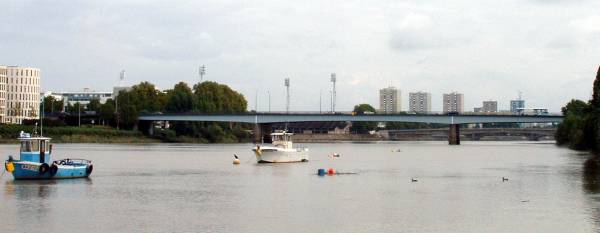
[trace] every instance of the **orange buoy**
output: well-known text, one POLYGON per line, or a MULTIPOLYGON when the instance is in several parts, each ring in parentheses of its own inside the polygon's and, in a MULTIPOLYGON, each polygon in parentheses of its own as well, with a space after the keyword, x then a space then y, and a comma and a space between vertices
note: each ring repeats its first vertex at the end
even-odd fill
POLYGON ((233 164, 238 165, 240 164, 240 160, 238 159, 234 159, 233 162, 233 164))
POLYGON ((328 171, 328 175, 332 175, 335 174, 335 170, 333 168, 329 168, 328 171))

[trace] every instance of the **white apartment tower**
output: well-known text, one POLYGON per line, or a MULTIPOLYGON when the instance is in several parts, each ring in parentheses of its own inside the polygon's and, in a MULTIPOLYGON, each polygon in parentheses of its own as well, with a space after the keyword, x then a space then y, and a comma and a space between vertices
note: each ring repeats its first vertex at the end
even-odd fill
POLYGON ((464 112, 464 96, 462 93, 452 92, 453 93, 443 94, 443 112, 445 113, 456 112, 460 113, 464 112))
POLYGON ((395 88, 390 86, 391 87, 381 89, 379 92, 380 96, 380 106, 379 111, 382 113, 386 114, 390 114, 397 113, 401 111, 401 91, 395 88))
POLYGON ((6 121, 6 108, 7 88, 7 67, 5 66, 1 66, 0 64, 0 123, 5 123, 6 121))
POLYGON ((40 69, 29 67, 7 66, 6 99, 6 115, 4 122, 9 123, 21 124, 24 119, 36 119, 39 117, 40 99, 40 69))
POLYGON ((409 93, 409 110, 410 112, 419 113, 430 113, 431 111, 431 94, 426 92, 412 92, 414 93, 409 93))

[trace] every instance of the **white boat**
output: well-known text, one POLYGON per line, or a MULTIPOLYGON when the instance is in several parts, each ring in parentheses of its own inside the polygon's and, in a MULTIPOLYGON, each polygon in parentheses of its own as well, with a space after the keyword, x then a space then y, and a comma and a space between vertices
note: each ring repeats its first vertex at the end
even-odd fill
POLYGON ((308 148, 294 148, 292 140, 292 133, 282 132, 278 133, 271 133, 272 145, 258 145, 251 150, 255 153, 258 163, 277 163, 300 162, 308 162, 309 158, 308 152, 308 148))

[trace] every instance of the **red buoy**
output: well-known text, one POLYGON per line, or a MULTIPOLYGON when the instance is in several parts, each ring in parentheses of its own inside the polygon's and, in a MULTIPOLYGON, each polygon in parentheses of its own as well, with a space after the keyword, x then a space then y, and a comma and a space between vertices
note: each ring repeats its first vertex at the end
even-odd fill
POLYGON ((335 174, 335 170, 333 168, 329 168, 328 171, 328 175, 332 175, 335 174))

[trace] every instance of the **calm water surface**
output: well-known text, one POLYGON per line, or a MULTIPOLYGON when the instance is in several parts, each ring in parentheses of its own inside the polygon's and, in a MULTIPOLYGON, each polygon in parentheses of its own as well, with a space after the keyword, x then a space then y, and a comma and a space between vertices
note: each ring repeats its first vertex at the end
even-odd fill
MULTIPOLYGON (((256 164, 248 144, 222 145, 161 144, 139 145, 56 144, 54 160, 66 157, 87 158, 94 161, 95 169, 90 179, 50 181, 14 181, 9 173, 0 178, 0 227, 2 232, 598 232, 600 228, 600 179, 594 175, 585 175, 583 165, 589 157, 548 143, 496 142, 467 142, 460 146, 449 146, 444 142, 387 142, 374 143, 303 144, 311 149, 311 161, 307 163, 287 164, 256 164), (319 177, 315 174, 318 168, 330 168, 343 172, 354 172, 358 174, 319 177), (231 164, 233 153, 240 155, 243 164, 236 166, 231 164), (340 153, 342 157, 333 159, 327 156, 333 152, 340 153), (502 182, 502 177, 510 178, 508 182, 502 182), (398 147, 403 152, 391 152, 398 147), (419 182, 410 182, 415 177, 419 182)), ((18 151, 15 145, 0 145, 3 158, 18 151)))

